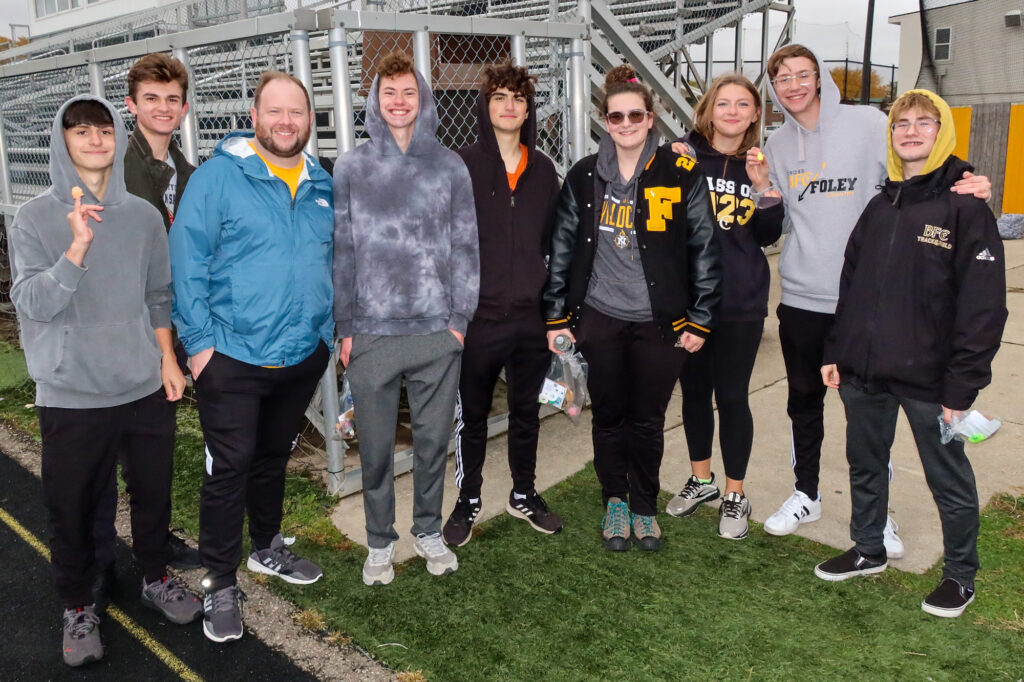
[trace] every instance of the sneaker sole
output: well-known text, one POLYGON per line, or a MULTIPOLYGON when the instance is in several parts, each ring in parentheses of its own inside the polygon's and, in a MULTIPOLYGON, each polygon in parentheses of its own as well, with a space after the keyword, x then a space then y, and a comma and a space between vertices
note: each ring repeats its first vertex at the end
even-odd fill
POLYGON ((871 575, 880 573, 886 570, 888 564, 883 564, 879 566, 841 574, 832 574, 821 571, 817 565, 814 570, 815 575, 821 579, 831 582, 840 582, 854 577, 871 575))
POLYGON ((647 538, 642 539, 633 537, 633 541, 639 550, 651 552, 659 551, 662 547, 663 543, 662 539, 658 538, 651 539, 647 538))
POLYGON ((696 512, 698 508, 702 505, 715 500, 721 496, 720 490, 716 490, 716 492, 708 496, 699 499, 692 507, 677 513, 669 509, 669 505, 666 505, 666 513, 677 518, 684 518, 689 516, 696 512))
POLYGON ((736 540, 736 541, 745 539, 749 533, 749 525, 748 528, 744 530, 742 534, 734 536, 733 535, 723 534, 720 530, 717 535, 721 538, 731 540, 736 540))
POLYGON ((390 584, 394 580, 395 574, 394 570, 392 567, 387 574, 375 577, 370 576, 364 571, 362 574, 362 579, 365 586, 374 586, 379 585, 381 586, 390 584))
POLYGON ((102 660, 103 656, 102 652, 98 655, 90 655, 76 662, 72 662, 64 658, 63 660, 64 664, 70 667, 79 667, 102 660))
POLYGON ((198 618, 203 615, 202 605, 197 602, 197 609, 196 613, 186 619, 182 619, 174 616, 165 611, 154 601, 146 597, 140 597, 140 600, 143 605, 159 613, 170 622, 180 625, 184 625, 193 622, 198 618))
POLYGON ((263 565, 260 562, 253 560, 251 556, 247 561, 246 567, 252 572, 264 574, 278 577, 286 582, 293 584, 305 585, 315 583, 322 577, 322 573, 311 579, 305 578, 298 578, 280 573, 263 565))
POLYGON ((530 517, 514 508, 511 504, 507 503, 506 508, 507 513, 514 517, 522 519, 528 522, 532 528, 539 532, 546 534, 554 534, 559 532, 562 530, 562 526, 554 530, 549 530, 537 525, 530 517))
POLYGON ((214 634, 209 628, 208 622, 204 620, 203 625, 203 630, 204 634, 209 640, 220 643, 237 640, 243 637, 244 629, 236 634, 227 635, 221 637, 214 634))
POLYGON ((956 618, 963 614, 966 609, 973 601, 975 595, 972 595, 965 605, 959 608, 953 609, 938 607, 928 604, 927 601, 922 601, 921 606, 923 611, 931 615, 943 618, 956 618))
POLYGON ((458 562, 456 556, 453 561, 439 565, 439 562, 430 560, 424 553, 419 546, 414 543, 414 549, 418 555, 426 560, 426 566, 428 571, 431 575, 440 576, 456 572, 458 568, 458 562))
POLYGON ((601 543, 606 550, 618 552, 630 550, 630 541, 628 538, 616 537, 608 539, 603 539, 601 543))
POLYGON ((469 543, 472 538, 472 528, 471 528, 465 539, 458 543, 453 543, 448 540, 442 532, 442 538, 445 544, 450 547, 460 547, 464 546, 469 543))
POLYGON ((802 518, 798 521, 796 526, 789 530, 768 528, 767 522, 764 526, 764 530, 769 534, 776 536, 785 536, 791 534, 796 531, 799 526, 805 523, 810 523, 820 520, 822 513, 820 512, 814 514, 810 514, 802 518))

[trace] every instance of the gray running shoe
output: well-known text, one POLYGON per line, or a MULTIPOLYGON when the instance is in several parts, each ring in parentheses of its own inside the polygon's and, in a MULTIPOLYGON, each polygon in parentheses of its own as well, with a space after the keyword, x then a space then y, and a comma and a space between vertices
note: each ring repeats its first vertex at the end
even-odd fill
POLYGON ((607 503, 606 512, 602 522, 602 540, 604 548, 613 551, 624 551, 629 549, 630 527, 630 513, 626 504, 619 497, 610 497, 607 503))
POLYGON ((253 551, 247 561, 246 567, 253 572, 277 576, 289 583, 296 584, 311 584, 319 580, 323 574, 321 567, 310 561, 300 558, 287 548, 279 532, 272 540, 270 548, 262 550, 253 551))
POLYGON ((168 620, 176 624, 184 624, 191 623, 203 613, 203 606, 197 596, 188 591, 180 578, 165 576, 160 580, 147 584, 143 578, 141 600, 144 605, 159 612, 168 620))
POLYGON ((395 545, 393 541, 383 548, 371 548, 363 566, 362 577, 364 584, 368 586, 389 584, 393 580, 395 575, 393 567, 394 551, 395 545))
POLYGON ((225 642, 240 639, 244 632, 242 620, 241 604, 246 598, 245 594, 236 584, 206 594, 203 605, 204 618, 203 627, 204 633, 207 638, 215 642, 225 642))
POLYGON ((666 506, 666 513, 676 517, 685 517, 695 512, 701 504, 715 500, 721 495, 720 490, 715 484, 715 477, 712 472, 711 482, 707 484, 701 483, 696 476, 691 475, 684 487, 677 495, 672 498, 666 506))
POLYGON ((443 542, 440 533, 424 534, 420 533, 414 540, 414 548, 417 554, 426 559, 427 569, 430 574, 438 576, 458 570, 458 561, 456 556, 443 542))
POLYGON ((662 536, 660 528, 654 516, 650 516, 635 514, 632 517, 632 530, 635 541, 641 550, 650 551, 656 551, 660 549, 662 545, 662 536))
POLYGON ((101 619, 96 615, 94 604, 75 609, 68 609, 63 612, 63 641, 62 646, 63 660, 68 666, 77 667, 92 662, 102 660, 104 652, 98 627, 101 619))
POLYGON ((723 498, 719 511, 720 518, 718 535, 723 538, 735 540, 740 540, 745 538, 750 530, 748 520, 751 513, 751 506, 748 500, 741 492, 730 492, 723 498))

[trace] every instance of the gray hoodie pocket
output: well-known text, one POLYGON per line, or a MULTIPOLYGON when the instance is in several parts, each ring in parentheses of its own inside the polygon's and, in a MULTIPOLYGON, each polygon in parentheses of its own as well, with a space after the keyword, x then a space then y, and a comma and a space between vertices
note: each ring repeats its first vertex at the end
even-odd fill
POLYGON ((160 375, 160 353, 153 330, 143 318, 130 322, 108 325, 81 327, 64 326, 58 362, 53 372, 53 384, 70 390, 103 395, 118 395, 132 390, 160 375))

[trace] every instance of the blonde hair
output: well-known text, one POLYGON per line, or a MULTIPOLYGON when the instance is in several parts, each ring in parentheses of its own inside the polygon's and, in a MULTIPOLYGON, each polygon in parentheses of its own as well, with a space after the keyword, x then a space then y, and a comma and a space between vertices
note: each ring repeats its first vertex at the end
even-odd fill
POLYGON ((932 116, 938 120, 941 120, 941 115, 938 109, 932 100, 926 95, 920 92, 914 92, 913 91, 905 94, 897 99, 890 111, 890 121, 896 121, 900 116, 906 112, 916 108, 922 112, 932 116))

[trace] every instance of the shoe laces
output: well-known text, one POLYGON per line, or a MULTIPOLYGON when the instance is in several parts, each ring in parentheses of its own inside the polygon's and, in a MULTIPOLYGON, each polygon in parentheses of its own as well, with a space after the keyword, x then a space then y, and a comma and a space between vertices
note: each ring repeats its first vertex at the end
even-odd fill
POLYGON ((434 558, 445 555, 449 551, 443 542, 439 533, 433 533, 431 534, 419 534, 417 537, 420 547, 424 550, 429 557, 434 558))
POLYGON ((88 607, 77 609, 69 609, 64 612, 64 629, 68 631, 73 639, 81 639, 88 635, 100 622, 99 616, 95 613, 93 609, 88 607))
POLYGON ((153 598, 166 602, 182 601, 186 598, 187 594, 184 584, 179 577, 172 576, 164 576, 161 580, 153 583, 147 583, 145 587, 147 591, 151 591, 153 598))
POLYGON ((635 528, 638 527, 640 531, 636 534, 641 537, 656 535, 654 525, 655 517, 653 516, 634 514, 633 517, 633 523, 635 528))
POLYGON ((527 494, 527 498, 523 501, 539 515, 544 515, 550 512, 546 503, 540 495, 535 491, 527 494))
POLYGON ((383 566, 391 563, 392 552, 394 543, 391 543, 382 548, 370 548, 368 559, 368 563, 372 566, 383 566))
POLYGON ((743 502, 745 498, 741 496, 733 498, 730 493, 721 503, 721 516, 733 519, 740 519, 744 516, 743 509, 743 502))
POLYGON ((799 492, 796 492, 784 502, 780 511, 787 515, 793 515, 802 516, 802 509, 806 506, 805 499, 810 500, 807 496, 799 492))
POLYGON ((236 584, 228 587, 218 590, 206 596, 206 600, 208 608, 206 610, 212 613, 227 612, 242 608, 240 604, 248 599, 245 593, 236 584))
POLYGON ((704 485, 692 474, 684 486, 683 490, 678 494, 685 499, 694 499, 699 496, 701 489, 704 485))
POLYGON ((629 511, 627 506, 623 501, 618 503, 610 504, 603 521, 603 529, 610 530, 613 535, 626 535, 629 519, 629 511))

